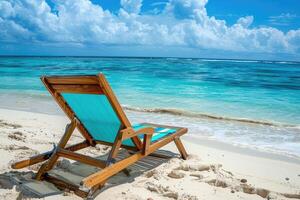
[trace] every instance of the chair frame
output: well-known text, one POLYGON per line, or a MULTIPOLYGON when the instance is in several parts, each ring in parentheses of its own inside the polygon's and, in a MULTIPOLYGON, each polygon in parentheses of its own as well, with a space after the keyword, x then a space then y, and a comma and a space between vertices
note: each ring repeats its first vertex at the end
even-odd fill
MULTIPOLYGON (((163 157, 165 156, 155 153, 156 150, 173 141, 174 141, 183 159, 187 159, 187 153, 180 139, 181 136, 188 132, 187 128, 160 125, 158 126, 169 128, 176 128, 176 132, 151 143, 151 139, 155 129, 149 127, 140 129, 135 132, 130 123, 104 75, 100 73, 97 75, 71 76, 60 76, 40 77, 47 89, 71 121, 66 127, 65 131, 57 146, 52 150, 12 164, 12 169, 18 169, 26 167, 45 161, 37 172, 36 177, 37 180, 46 180, 53 183, 58 187, 62 189, 67 188, 74 191, 77 195, 83 197, 92 196, 97 190, 101 188, 110 177, 122 171, 128 175, 127 167, 131 165, 150 154, 154 156, 163 157), (93 138, 64 99, 61 94, 63 92, 89 94, 104 94, 107 98, 119 119, 121 123, 121 127, 113 143, 95 140, 93 138), (102 170, 90 175, 82 180, 79 187, 55 178, 47 173, 53 168, 59 157, 63 157, 101 168, 102 170), (74 152, 87 147, 93 147, 97 144, 104 144, 112 147, 106 161, 100 160, 74 152), (83 142, 66 147, 67 144, 74 131, 76 127, 84 138, 83 142), (131 151, 131 155, 119 161, 115 160, 121 147, 131 151), (135 147, 123 145, 122 141, 130 137, 135 147), (138 135, 143 135, 143 142, 139 139, 138 135)), ((150 125, 157 125, 155 124, 144 123, 150 125)))

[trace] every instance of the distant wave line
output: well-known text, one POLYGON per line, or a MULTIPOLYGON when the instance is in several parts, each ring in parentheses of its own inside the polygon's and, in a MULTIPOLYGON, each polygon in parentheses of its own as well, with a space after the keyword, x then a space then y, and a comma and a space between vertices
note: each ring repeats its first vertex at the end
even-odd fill
POLYGON ((245 63, 257 63, 274 64, 299 64, 299 62, 287 61, 277 61, 261 60, 242 60, 226 59, 198 59, 200 60, 210 62, 228 62, 245 63))
POLYGON ((131 107, 127 105, 122 105, 122 106, 125 110, 132 111, 140 112, 153 113, 167 114, 186 117, 204 119, 202 118, 210 119, 226 121, 232 121, 245 123, 252 124, 258 124, 268 126, 282 127, 291 128, 299 128, 298 126, 289 124, 285 124, 277 122, 262 121, 249 119, 243 118, 235 118, 219 116, 202 113, 198 113, 187 111, 175 109, 152 108, 147 108, 131 107))

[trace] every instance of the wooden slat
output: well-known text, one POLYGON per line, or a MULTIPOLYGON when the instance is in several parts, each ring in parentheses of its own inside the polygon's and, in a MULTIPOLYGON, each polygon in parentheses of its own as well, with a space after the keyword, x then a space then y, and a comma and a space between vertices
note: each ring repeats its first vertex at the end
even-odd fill
POLYGON ((103 94, 103 93, 98 85, 89 85, 69 84, 53 84, 52 87, 55 91, 56 92, 62 93, 63 92, 71 93, 88 94, 103 94))
POLYGON ((69 146, 64 149, 71 151, 76 151, 90 146, 88 142, 86 141, 83 142, 69 146))
POLYGON ((159 153, 154 152, 148 155, 149 156, 150 156, 158 158, 169 159, 174 157, 170 155, 167 155, 159 153))
POLYGON ((68 182, 66 182, 57 178, 46 173, 44 179, 47 181, 52 183, 61 190, 63 190, 67 189, 73 191, 74 191, 75 194, 83 198, 86 198, 88 196, 88 192, 87 192, 80 190, 78 185, 75 185, 68 182))
POLYGON ((87 156, 70 151, 60 148, 57 152, 58 156, 59 156, 74 160, 90 165, 98 167, 103 168, 106 166, 106 162, 100 160, 87 156))
MULTIPOLYGON (((46 160, 50 157, 53 152, 54 151, 49 151, 35 156, 33 156, 28 159, 17 162, 11 165, 13 166, 10 166, 14 169, 19 169, 36 164, 37 163, 42 162, 46 160)), ((73 145, 70 146, 65 149, 72 151, 75 151, 88 147, 89 145, 87 141, 84 141, 84 142, 73 145)))
POLYGON ((49 84, 98 84, 98 81, 97 76, 93 75, 89 75, 91 76, 53 76, 45 77, 47 80, 49 84))
POLYGON ((14 169, 19 169, 29 166, 34 165, 34 164, 42 162, 48 159, 49 159, 49 158, 53 152, 54 151, 49 151, 47 152, 46 152, 42 154, 37 155, 25 160, 20 161, 12 164, 11 167, 14 169))

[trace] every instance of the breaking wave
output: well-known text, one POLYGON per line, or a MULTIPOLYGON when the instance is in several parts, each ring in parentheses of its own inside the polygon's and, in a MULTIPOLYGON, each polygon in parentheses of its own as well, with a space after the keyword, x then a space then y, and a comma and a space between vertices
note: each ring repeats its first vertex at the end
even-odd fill
POLYGON ((300 127, 291 124, 287 124, 276 122, 265 121, 255 120, 244 118, 235 118, 229 117, 219 116, 203 113, 194 112, 176 109, 172 109, 154 108, 145 108, 133 107, 126 105, 122 105, 122 106, 125 110, 139 112, 156 113, 163 114, 167 114, 192 118, 206 119, 210 119, 217 120, 239 122, 251 124, 255 124, 269 126, 281 127, 292 128, 300 129, 300 127))

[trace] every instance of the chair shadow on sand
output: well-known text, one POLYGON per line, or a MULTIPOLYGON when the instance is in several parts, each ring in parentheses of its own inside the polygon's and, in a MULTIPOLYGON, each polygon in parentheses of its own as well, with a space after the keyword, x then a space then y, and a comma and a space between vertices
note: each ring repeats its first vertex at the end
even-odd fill
MULTIPOLYGON (((32 171, 11 171, 0 174, 0 188, 5 189, 12 189, 15 187, 17 192, 20 192, 17 199, 28 198, 43 198, 48 196, 59 195, 67 195, 66 191, 60 190, 58 185, 54 186, 54 185, 48 182, 44 181, 38 181, 34 179, 35 173, 32 171)), ((129 177, 123 172, 118 173, 107 181, 105 186, 94 195, 95 198, 98 194, 107 189, 113 187, 126 183, 129 183, 134 181, 136 177, 141 176, 144 172, 150 171, 171 159, 175 157, 179 157, 179 155, 169 151, 163 150, 158 150, 152 155, 146 157, 140 160, 127 168, 130 173, 129 177)), ((48 172, 52 176, 64 181, 75 187, 80 187, 80 183, 82 179, 102 169, 96 167, 77 162, 71 163, 65 159, 57 165, 55 168, 48 172)), ((124 150, 120 152, 120 153, 116 159, 117 161, 122 159, 128 156, 129 152, 124 150)), ((107 158, 108 154, 100 156, 94 158, 104 160, 107 158)))

